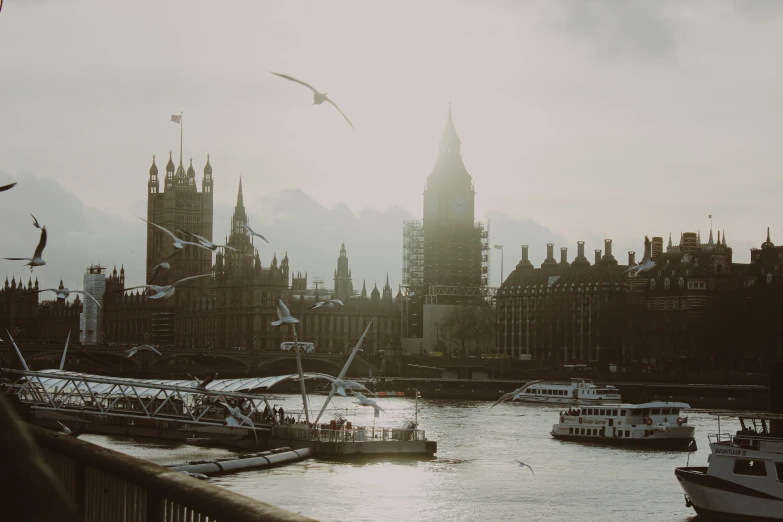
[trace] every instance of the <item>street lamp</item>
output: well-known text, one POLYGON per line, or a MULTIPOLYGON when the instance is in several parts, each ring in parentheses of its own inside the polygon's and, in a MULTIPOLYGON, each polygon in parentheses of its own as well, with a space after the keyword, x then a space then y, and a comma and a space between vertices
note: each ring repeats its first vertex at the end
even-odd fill
POLYGON ((494 248, 500 250, 501 252, 501 280, 500 285, 504 284, 503 283, 504 267, 503 268, 504 262, 504 246, 502 245, 494 245, 494 248))

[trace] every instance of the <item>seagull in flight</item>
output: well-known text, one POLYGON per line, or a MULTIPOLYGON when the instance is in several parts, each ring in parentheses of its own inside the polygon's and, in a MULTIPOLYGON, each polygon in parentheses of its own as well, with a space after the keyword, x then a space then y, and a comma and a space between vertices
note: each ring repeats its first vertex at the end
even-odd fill
POLYGON ((278 326, 282 324, 292 324, 299 323, 298 319, 291 317, 289 309, 287 307, 281 299, 279 299, 277 311, 278 315, 278 320, 271 323, 272 326, 278 326))
POLYGON ((178 232, 184 233, 196 238, 202 246, 212 251, 215 251, 219 248, 229 249, 234 251, 239 252, 239 250, 233 247, 226 245, 221 245, 212 243, 211 241, 203 237, 193 233, 188 232, 178 229, 178 232))
POLYGON ((642 260, 638 264, 628 268, 625 272, 629 272, 634 271, 632 275, 638 275, 638 274, 649 270, 653 268, 656 263, 652 260, 650 256, 651 248, 651 243, 648 237, 649 236, 645 236, 645 254, 642 260))
POLYGON ((269 243, 269 241, 262 235, 254 231, 250 226, 246 224, 242 224, 242 225, 250 234, 250 235, 258 237, 267 243, 269 243))
POLYGON ((138 218, 144 221, 149 224, 158 228, 166 233, 174 239, 173 247, 177 249, 182 249, 186 245, 192 245, 209 250, 209 248, 199 243, 191 242, 183 240, 179 238, 174 234, 166 228, 151 222, 150 222, 140 217, 138 218))
POLYGON ((219 401, 229 412, 229 417, 225 418, 227 426, 240 427, 243 423, 249 425, 252 429, 257 444, 257 436, 253 421, 248 416, 244 415, 238 407, 233 407, 228 404, 222 396, 220 396, 219 401))
POLYGON ((19 261, 21 260, 30 261, 23 266, 31 266, 30 271, 32 272, 34 267, 46 265, 46 261, 43 260, 42 253, 46 245, 47 239, 47 231, 45 225, 41 229, 40 239, 32 258, 3 258, 6 260, 12 260, 19 261))
POLYGON ((374 408, 375 412, 374 416, 379 417, 379 411, 385 411, 377 402, 367 397, 361 393, 354 391, 354 396, 357 400, 356 404, 363 406, 368 406, 374 408))
POLYGON ((341 300, 337 299, 331 299, 327 301, 320 301, 316 303, 307 309, 308 311, 320 308, 331 308, 337 305, 344 306, 344 304, 341 300))
POLYGON ((336 393, 344 397, 347 397, 346 390, 361 390, 372 394, 373 392, 361 384, 355 381, 336 378, 326 374, 312 374, 307 377, 314 378, 320 378, 325 379, 331 382, 332 386, 336 393))
POLYGON ((63 433, 67 435, 72 435, 72 430, 62 423, 63 422, 57 421, 57 423, 61 426, 62 430, 63 433))
POLYGON ((56 294, 57 298, 62 299, 67 299, 71 293, 81 294, 90 298, 96 303, 99 308, 103 308, 96 298, 89 293, 85 291, 77 290, 71 290, 67 288, 50 288, 48 289, 43 289, 31 293, 38 293, 50 291, 56 294))
POLYGON ((520 395, 529 387, 536 383, 541 382, 541 380, 535 380, 527 383, 521 387, 511 392, 509 392, 500 397, 491 407, 493 407, 502 402, 510 398, 513 400, 518 400, 520 395))
POLYGON ((166 257, 157 265, 152 269, 154 270, 151 278, 148 284, 153 284, 160 270, 171 270, 171 265, 169 260, 176 256, 181 250, 174 250, 173 253, 166 257))
MULTIPOLYGON (((7 185, 1 186, 0 187, 0 192, 6 191, 9 190, 14 187, 17 183, 15 182, 7 185)), ((2 4, 1 0, 0 3, 0 9, 2 5, 2 4)))
POLYGON ((217 377, 218 373, 213 373, 212 375, 202 380, 188 373, 189 378, 194 381, 193 386, 194 388, 205 391, 207 389, 207 385, 209 384, 217 377))
POLYGON ((524 468, 525 467, 529 468, 534 477, 535 475, 535 474, 531 466, 521 461, 516 461, 518 462, 520 467, 524 468))
POLYGON ((300 84, 312 90, 314 94, 314 99, 313 104, 322 104, 323 102, 327 102, 333 105, 344 118, 349 125, 354 128, 352 124, 345 114, 341 110, 327 95, 329 93, 321 93, 313 87, 306 83, 287 75, 274 72, 271 73, 280 77, 300 84))
POLYGON ((129 349, 123 352, 127 358, 133 357, 137 352, 146 350, 153 352, 161 357, 163 355, 156 349, 153 346, 144 344, 146 345, 137 346, 129 349))
POLYGON ((39 229, 41 229, 41 226, 38 221, 36 217, 32 214, 30 214, 32 217, 34 221, 33 226, 39 229))
POLYGON ((175 285, 190 280, 210 276, 213 274, 203 274, 199 275, 187 277, 173 283, 172 285, 162 286, 152 284, 140 285, 120 290, 125 291, 141 288, 146 288, 155 291, 156 293, 152 295, 147 294, 147 298, 152 299, 164 299, 172 296, 175 291, 175 285))
POLYGON ((194 473, 183 470, 179 472, 182 473, 190 477, 200 480, 204 480, 205 481, 210 479, 207 475, 199 473, 194 473))

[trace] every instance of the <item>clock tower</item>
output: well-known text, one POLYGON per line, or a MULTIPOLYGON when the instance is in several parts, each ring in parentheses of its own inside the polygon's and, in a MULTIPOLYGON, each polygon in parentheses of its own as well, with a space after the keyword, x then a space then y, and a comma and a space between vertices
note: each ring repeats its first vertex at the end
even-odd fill
POLYGON ((474 221, 474 206, 475 194, 472 177, 468 172, 461 157, 461 142, 457 134, 452 116, 451 107, 449 108, 448 118, 440 141, 437 161, 427 180, 423 195, 423 237, 424 241, 423 274, 424 292, 428 291, 431 285, 474 287, 486 285, 486 274, 482 272, 482 245, 483 226, 474 221))

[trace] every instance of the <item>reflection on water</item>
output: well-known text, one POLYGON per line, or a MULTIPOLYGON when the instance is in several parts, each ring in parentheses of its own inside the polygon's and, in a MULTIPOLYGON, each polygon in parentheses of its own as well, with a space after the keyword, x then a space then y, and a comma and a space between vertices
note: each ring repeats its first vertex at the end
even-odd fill
MULTIPOLYGON (((216 477, 210 482, 240 493, 321 520, 445 520, 452 521, 507 520, 545 521, 560 520, 600 521, 627 518, 643 521, 686 521, 695 516, 684 504, 683 493, 674 476, 674 468, 686 464, 688 453, 649 451, 556 441, 548 435, 561 410, 558 406, 505 404, 490 409, 491 402, 456 402, 420 399, 419 423, 430 439, 438 440, 438 456, 429 460, 402 459, 361 461, 312 459, 276 468, 216 477), (536 477, 515 462, 522 460, 534 468, 536 477)), ((231 450, 139 439, 86 435, 82 438, 156 463, 168 464, 233 455, 231 450)), ((405 418, 414 416, 414 400, 402 398, 382 399, 381 405, 389 412, 374 420, 371 409, 355 407, 351 399, 337 398, 330 414, 339 411, 358 425, 396 426, 405 418)), ((689 421, 697 427, 698 451, 690 455, 690 465, 705 465, 709 451, 706 434, 717 431, 717 417, 707 412, 689 412, 689 421)), ((276 400, 289 412, 301 407, 300 399, 293 395, 276 400)), ((323 396, 313 396, 311 408, 321 409, 323 396)), ((722 429, 733 429, 734 421, 722 421, 722 429)))

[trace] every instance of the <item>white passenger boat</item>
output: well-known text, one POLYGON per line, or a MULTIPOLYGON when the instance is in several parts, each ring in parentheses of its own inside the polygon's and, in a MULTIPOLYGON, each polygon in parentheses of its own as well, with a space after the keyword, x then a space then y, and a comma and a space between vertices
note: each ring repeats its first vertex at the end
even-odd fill
POLYGON ((696 449, 694 438, 695 428, 687 423, 688 419, 682 416, 681 411, 690 407, 688 404, 679 402, 651 402, 642 404, 621 404, 608 406, 583 404, 576 408, 571 408, 561 414, 559 423, 554 425, 551 432, 552 437, 563 440, 596 443, 619 446, 634 446, 659 449, 680 450, 696 449))
POLYGON ((592 403, 603 404, 619 404, 622 398, 618 389, 610 385, 595 385, 591 379, 573 378, 568 382, 541 382, 533 384, 522 392, 516 400, 524 402, 531 402, 565 404, 588 404, 592 403))
POLYGON ((685 493, 686 505, 694 508, 697 514, 720 520, 767 521, 783 521, 783 414, 769 414, 750 413, 738 415, 742 427, 735 434, 708 434, 711 451, 707 467, 680 467, 675 469, 675 474, 685 493))

